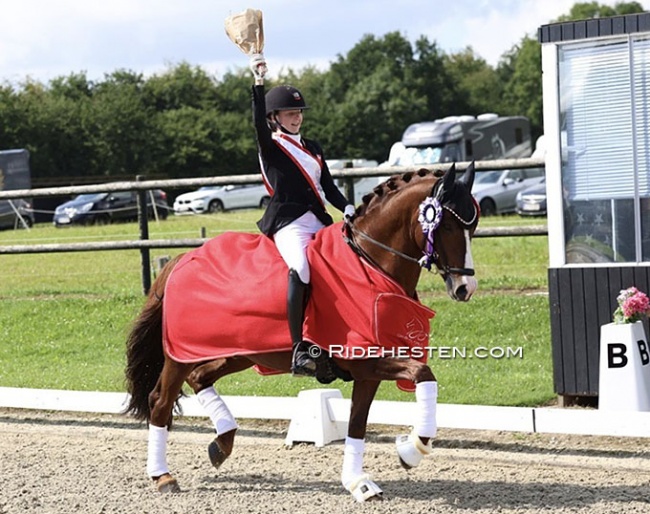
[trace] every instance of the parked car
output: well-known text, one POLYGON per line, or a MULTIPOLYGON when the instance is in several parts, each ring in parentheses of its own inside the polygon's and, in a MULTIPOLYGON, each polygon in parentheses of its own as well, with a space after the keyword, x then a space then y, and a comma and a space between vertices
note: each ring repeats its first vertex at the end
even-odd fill
MULTIPOLYGON (((133 191, 84 194, 79 195, 73 199, 56 207, 53 218, 53 222, 56 227, 67 226, 71 224, 106 224, 118 221, 137 220, 137 192, 133 191)), ((157 189, 146 193, 149 217, 154 218, 154 204, 152 195, 155 202, 156 211, 159 218, 167 219, 169 208, 167 201, 167 195, 164 191, 157 189)))
POLYGON ((187 214, 198 214, 220 212, 231 209, 246 208, 265 208, 270 200, 270 195, 263 184, 240 184, 236 185, 216 186, 205 186, 195 191, 179 195, 176 199, 173 206, 174 213, 178 215, 187 214))
POLYGON ((34 217, 32 209, 32 205, 29 201, 22 199, 16 199, 12 200, 4 200, 0 201, 0 228, 21 228, 33 226, 34 221, 34 217))
POLYGON ((480 206, 481 214, 486 216, 514 212, 516 205, 516 197, 519 192, 538 183, 544 179, 544 168, 519 169, 490 171, 481 171, 476 173, 472 193, 480 206))
POLYGON ((547 213, 547 200, 545 178, 540 183, 524 190, 518 193, 516 199, 516 213, 522 216, 545 216, 547 213))

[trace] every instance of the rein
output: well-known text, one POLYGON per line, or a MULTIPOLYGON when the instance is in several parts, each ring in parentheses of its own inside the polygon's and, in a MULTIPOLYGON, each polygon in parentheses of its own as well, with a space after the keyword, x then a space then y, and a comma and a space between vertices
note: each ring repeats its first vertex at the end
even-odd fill
POLYGON ((462 224, 468 227, 474 223, 478 214, 478 208, 474 199, 475 209, 474 216, 468 222, 461 218, 453 209, 441 204, 433 190, 431 195, 426 198, 419 206, 420 213, 418 219, 422 227, 423 232, 426 238, 426 242, 422 257, 418 259, 397 250, 376 240, 354 226, 353 219, 346 219, 344 226, 344 237, 347 243, 356 253, 375 265, 377 265, 363 249, 353 239, 357 236, 390 253, 408 261, 413 262, 432 272, 432 264, 435 264, 435 272, 444 275, 453 274, 471 276, 475 274, 474 269, 443 266, 439 264, 440 255, 435 250, 433 244, 434 235, 442 220, 443 209, 449 212, 462 224))
MULTIPOLYGON (((388 252, 398 256, 404 259, 421 265, 421 259, 417 259, 397 250, 374 239, 362 231, 356 228, 351 222, 346 220, 346 227, 349 233, 362 238, 370 242, 388 252)), ((351 246, 354 251, 368 260, 371 261, 373 260, 354 242, 353 238, 345 237, 346 242, 351 246)))

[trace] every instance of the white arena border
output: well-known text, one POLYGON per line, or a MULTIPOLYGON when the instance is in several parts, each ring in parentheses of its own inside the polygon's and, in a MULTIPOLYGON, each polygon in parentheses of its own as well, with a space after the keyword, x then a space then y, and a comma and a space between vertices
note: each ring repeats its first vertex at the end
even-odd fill
MULTIPOLYGON (((650 412, 622 411, 602 411, 591 409, 561 408, 540 408, 438 404, 437 419, 439 428, 484 430, 605 436, 650 437, 650 412)), ((236 418, 290 420, 286 444, 297 442, 313 442, 317 447, 345 437, 351 400, 343 399, 339 389, 313 389, 303 391, 296 397, 271 397, 227 396, 223 397, 236 418)), ((116 393, 0 387, 0 408, 115 414, 123 412, 128 397, 127 393, 116 393)), ((415 401, 374 401, 369 416, 369 424, 409 426, 415 418, 415 401)), ((204 412, 193 395, 181 399, 183 416, 204 417, 204 412)))

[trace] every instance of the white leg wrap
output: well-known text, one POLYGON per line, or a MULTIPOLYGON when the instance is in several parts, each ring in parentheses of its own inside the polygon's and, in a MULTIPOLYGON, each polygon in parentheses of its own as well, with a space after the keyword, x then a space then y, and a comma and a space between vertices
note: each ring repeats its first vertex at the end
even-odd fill
POLYGON ((363 502, 373 497, 381 497, 383 492, 379 486, 371 479, 370 475, 363 473, 363 456, 365 449, 365 440, 346 437, 345 444, 342 473, 341 478, 343 486, 352 494, 356 501, 363 502))
POLYGON ((221 397, 217 392, 213 386, 211 386, 197 393, 197 399, 199 403, 204 409, 210 418, 215 428, 217 435, 219 435, 238 428, 238 425, 227 406, 221 397))
POLYGON ((414 425, 415 433, 421 437, 432 438, 436 436, 437 430, 436 412, 437 408, 438 386, 437 382, 432 381, 417 383, 415 392, 418 414, 414 425))
POLYGON ((363 456, 365 449, 365 441, 362 439, 358 439, 346 437, 341 478, 343 486, 347 488, 349 484, 355 481, 361 476, 363 475, 363 456))
POLYGON ((413 431, 407 435, 401 435, 396 438, 396 445, 398 454, 404 466, 410 468, 418 466, 424 456, 431 452, 431 448, 430 444, 424 445, 420 439, 420 437, 432 439, 437 433, 437 425, 436 416, 438 389, 438 384, 434 381, 417 383, 415 392, 418 409, 413 431))
POLYGON ((169 432, 166 427, 158 427, 153 425, 149 425, 148 444, 147 473, 152 478, 160 476, 169 472, 166 457, 166 449, 169 432))

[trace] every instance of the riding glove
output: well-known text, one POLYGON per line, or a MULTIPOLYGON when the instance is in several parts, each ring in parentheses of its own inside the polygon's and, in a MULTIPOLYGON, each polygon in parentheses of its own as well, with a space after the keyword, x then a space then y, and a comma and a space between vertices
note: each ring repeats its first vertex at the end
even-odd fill
POLYGON ((265 58, 262 53, 251 54, 249 62, 249 66, 256 80, 262 80, 267 72, 267 67, 265 58))

